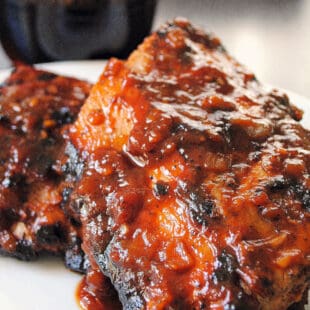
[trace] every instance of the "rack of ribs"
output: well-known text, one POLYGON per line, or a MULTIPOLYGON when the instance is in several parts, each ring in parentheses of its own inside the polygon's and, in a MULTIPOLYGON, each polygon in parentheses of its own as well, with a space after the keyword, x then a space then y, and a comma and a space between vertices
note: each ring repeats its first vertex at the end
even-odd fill
POLYGON ((75 120, 81 106, 89 93, 91 84, 71 78, 67 78, 51 73, 20 64, 7 80, 0 85, 0 158, 1 162, 0 171, 0 253, 26 260, 35 259, 39 254, 48 252, 56 255, 65 255, 67 267, 79 271, 83 270, 83 253, 80 247, 81 242, 78 225, 67 215, 65 208, 75 176, 69 173, 70 164, 75 167, 75 172, 80 164, 74 157, 73 150, 70 145, 66 146, 66 134, 69 124, 75 120), (65 152, 71 153, 71 161, 66 162, 65 152))
POLYGON ((285 309, 299 301, 309 285, 310 268, 310 133, 299 124, 302 114, 281 92, 264 88, 252 74, 227 53, 217 38, 191 26, 187 21, 179 19, 164 26, 145 40, 126 62, 111 58, 70 131, 72 143, 85 163, 84 169, 71 195, 70 208, 82 223, 83 248, 90 260, 91 267, 109 277, 118 292, 123 309, 285 309))

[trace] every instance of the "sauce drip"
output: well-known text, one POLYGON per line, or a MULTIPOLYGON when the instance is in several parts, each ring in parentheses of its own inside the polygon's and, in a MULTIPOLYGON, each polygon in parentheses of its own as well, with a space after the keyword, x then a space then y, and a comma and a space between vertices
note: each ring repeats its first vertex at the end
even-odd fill
POLYGON ((102 274, 99 270, 92 270, 85 276, 83 278, 79 284, 76 291, 76 298, 79 305, 81 309, 86 310, 116 310, 123 309, 117 295, 112 286, 109 279, 102 274))

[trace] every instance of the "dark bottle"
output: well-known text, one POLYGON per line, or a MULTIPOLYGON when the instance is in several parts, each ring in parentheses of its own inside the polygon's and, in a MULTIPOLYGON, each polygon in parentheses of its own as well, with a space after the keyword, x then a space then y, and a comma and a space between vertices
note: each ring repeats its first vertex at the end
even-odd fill
POLYGON ((98 58, 104 58, 112 55, 122 58, 126 57, 143 39, 150 32, 156 4, 156 0, 32 0, 0 0, 0 38, 4 48, 11 59, 24 61, 30 63, 46 62, 50 61, 98 58))

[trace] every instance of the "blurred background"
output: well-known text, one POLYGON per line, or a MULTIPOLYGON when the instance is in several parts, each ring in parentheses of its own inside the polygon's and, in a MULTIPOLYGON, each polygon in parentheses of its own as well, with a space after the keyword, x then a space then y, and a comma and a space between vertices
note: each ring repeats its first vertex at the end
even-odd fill
MULTIPOLYGON (((158 0, 153 23, 153 29, 168 20, 178 16, 186 17, 196 25, 202 27, 207 31, 214 32, 222 41, 227 49, 231 54, 255 73, 259 80, 276 86, 290 90, 310 98, 310 0, 204 0, 158 0)), ((0 46, 0 68, 10 67, 10 61, 0 46)))

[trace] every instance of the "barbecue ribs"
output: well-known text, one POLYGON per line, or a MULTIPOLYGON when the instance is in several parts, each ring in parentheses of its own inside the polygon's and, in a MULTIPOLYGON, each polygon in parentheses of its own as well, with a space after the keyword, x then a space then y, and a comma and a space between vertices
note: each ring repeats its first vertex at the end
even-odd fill
POLYGON ((65 152, 70 149, 70 145, 66 147, 65 136, 68 124, 74 121, 84 101, 89 94, 90 84, 75 79, 63 77, 27 66, 21 65, 0 85, 0 158, 1 162, 0 173, 0 249, 1 253, 25 260, 35 259, 40 253, 47 252, 54 254, 65 254, 67 266, 80 271, 83 267, 83 254, 80 248, 80 239, 78 229, 66 214, 64 210, 73 182, 73 176, 67 173, 70 162, 66 163, 65 152))
POLYGON ((310 133, 298 124, 303 114, 291 104, 287 96, 275 90, 266 90, 251 73, 228 55, 218 39, 192 27, 186 20, 176 20, 150 36, 125 62, 114 59, 110 60, 70 132, 72 142, 85 161, 84 172, 72 194, 71 208, 80 214, 83 234, 83 247, 94 269, 100 268, 116 288, 124 309, 285 309, 299 300, 309 284, 310 234, 310 133))

